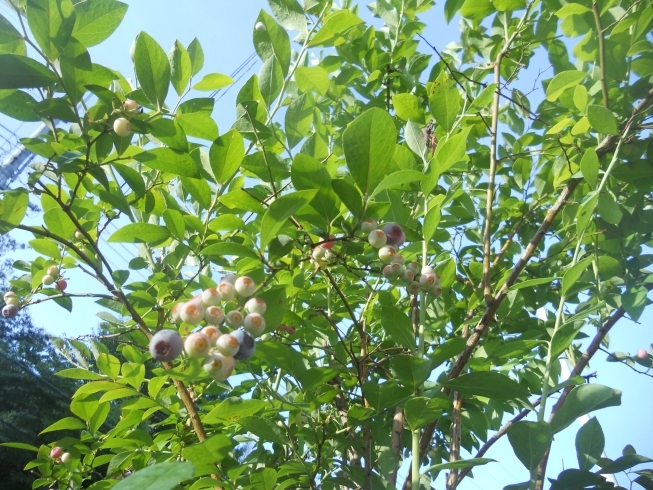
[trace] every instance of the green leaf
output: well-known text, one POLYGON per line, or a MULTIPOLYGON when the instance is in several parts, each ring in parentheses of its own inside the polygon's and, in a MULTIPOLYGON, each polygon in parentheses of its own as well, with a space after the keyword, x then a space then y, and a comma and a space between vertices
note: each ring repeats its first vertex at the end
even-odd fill
POLYGON ((0 15, 0 53, 5 53, 21 55, 26 55, 26 46, 21 34, 4 16, 0 15))
POLYGON ((171 78, 171 70, 169 61, 165 52, 157 42, 145 32, 141 32, 137 37, 135 42, 134 61, 135 70, 142 90, 145 95, 149 100, 153 104, 159 109, 163 108, 168 91, 171 78))
POLYGON ((435 233, 436 229, 440 222, 441 218, 441 205, 439 204, 430 208, 424 220, 422 232, 424 241, 429 242, 435 233))
POLYGON ((261 225, 260 244, 261 250, 264 250, 270 242, 278 233, 282 228, 290 217, 311 201, 318 192, 315 190, 304 190, 290 193, 282 196, 273 202, 267 210, 262 219, 261 225))
POLYGON ((597 153, 594 149, 590 148, 585 151, 581 160, 580 165, 581 171, 585 180, 593 190, 596 190, 600 165, 597 153))
POLYGON ((227 256, 250 257, 256 259, 261 259, 256 252, 250 248, 238 243, 224 241, 222 242, 213 244, 208 246, 200 252, 202 255, 211 256, 213 255, 222 257, 227 256))
POLYGON ((186 135, 211 141, 215 140, 218 136, 218 126, 209 113, 202 111, 200 112, 177 114, 175 120, 183 130, 186 135))
POLYGON ((637 454, 628 454, 618 458, 612 462, 602 467, 599 473, 604 474, 612 474, 624 471, 638 465, 653 462, 653 459, 637 454))
POLYGON ((332 179, 331 184, 333 189, 336 194, 341 200, 350 212, 356 217, 361 217, 363 212, 363 204, 360 192, 355 186, 348 181, 343 179, 332 179))
POLYGON ((1 198, 0 203, 0 235, 3 235, 10 231, 20 224, 25 216, 29 202, 29 194, 25 191, 21 189, 17 189, 0 193, 1 198))
POLYGON ((460 10, 460 12, 463 17, 477 21, 481 21, 491 13, 495 11, 495 8, 490 0, 465 0, 460 10))
POLYGON ((404 134, 407 146, 422 159, 424 159, 427 151, 426 138, 424 133, 417 123, 411 120, 407 122, 404 134))
POLYGON ((529 287, 545 284, 549 284, 559 278, 553 277, 547 277, 545 278, 540 278, 532 279, 520 282, 515 284, 508 289, 511 290, 517 290, 529 287))
POLYGON ((38 121, 42 118, 36 113, 35 108, 37 104, 36 100, 30 95, 23 91, 12 89, 4 89, 0 91, 0 113, 4 114, 14 119, 21 121, 30 122, 38 121))
POLYGON ((52 424, 38 434, 40 435, 45 433, 52 432, 62 430, 77 430, 86 428, 86 424, 80 420, 76 418, 72 417, 65 417, 52 424))
POLYGON ((60 208, 51 208, 43 214, 43 220, 48 230, 52 233, 66 239, 72 239, 73 236, 77 228, 68 215, 60 208))
POLYGON ((407 313, 389 305, 383 305, 381 315, 381 324, 383 328, 397 344, 412 350, 415 350, 415 336, 412 325, 407 313))
POLYGON ((456 82, 448 77, 443 70, 438 78, 433 84, 430 90, 429 103, 430 108, 437 124, 441 125, 449 133, 453 128, 462 104, 462 98, 457 88, 456 82))
POLYGON ((229 453, 233 445, 231 439, 221 434, 217 434, 199 444, 192 445, 185 447, 182 451, 182 457, 186 460, 198 465, 203 464, 220 463, 229 453))
POLYGON ((562 280, 561 293, 564 297, 567 293, 585 271, 589 265, 594 259, 592 256, 585 258, 568 269, 564 274, 562 280))
POLYGON ((313 89, 321 95, 324 96, 328 91, 330 84, 329 76, 326 70, 318 65, 313 67, 298 67, 295 72, 295 80, 300 91, 304 92, 313 89))
POLYGON ((175 42, 168 55, 171 71, 171 81, 174 88, 178 95, 181 97, 186 90, 190 80, 192 72, 192 66, 190 57, 185 47, 177 40, 175 42))
POLYGON ((296 0, 269 0, 269 5, 273 13, 281 25, 287 29, 303 32, 307 30, 307 23, 303 8, 299 4, 296 0))
POLYGON ((647 297, 648 290, 644 286, 630 288, 626 293, 622 294, 622 306, 635 322, 638 320, 643 312, 646 305, 648 304, 647 297))
POLYGON ((45 87, 54 83, 57 79, 55 75, 43 65, 25 56, 12 54, 0 54, 0 89, 36 88, 45 87))
POLYGON ((185 231, 185 222, 183 216, 180 212, 173 209, 167 209, 162 213, 162 217, 165 223, 167 229, 173 237, 178 240, 183 241, 185 237, 184 235, 185 231))
POLYGON ((44 53, 50 61, 54 61, 70 39, 75 23, 75 11, 71 0, 28 0, 25 11, 29 27, 32 35, 39 45, 44 53))
POLYGON ((519 421, 515 423, 508 429, 507 436, 516 456, 529 471, 537 467, 542 457, 551 443, 553 438, 550 425, 544 421, 538 422, 519 421))
POLYGON ((311 40, 308 46, 312 47, 321 45, 326 46, 332 45, 336 39, 344 34, 353 27, 363 23, 362 19, 347 10, 343 9, 330 14, 324 21, 322 26, 311 40))
POLYGON ((73 39, 67 45, 62 51, 60 57, 60 66, 62 78, 68 95, 72 103, 75 105, 80 102, 87 90, 85 86, 91 78, 92 74, 92 66, 91 59, 89 54, 82 44, 73 39))
POLYGON ((237 130, 233 129, 220 137, 212 144, 209 152, 210 164, 214 177, 218 183, 223 184, 233 176, 238 170, 243 160, 245 153, 243 138, 237 130))
POLYGON ((291 53, 289 36, 285 30, 266 12, 261 10, 256 22, 260 22, 265 26, 264 30, 255 29, 253 34, 254 46, 257 53, 262 61, 266 62, 272 58, 277 60, 282 73, 283 78, 288 74, 291 53))
POLYGON ((40 450, 36 447, 28 444, 20 443, 0 443, 0 446, 5 447, 17 449, 27 450, 35 452, 37 452, 40 450))
POLYGON ((568 3, 555 12, 556 16, 562 19, 570 15, 579 15, 587 12, 591 12, 591 9, 579 3, 568 3))
POLYGON ((448 340, 435 348, 433 354, 431 354, 431 361, 433 368, 440 366, 444 362, 453 358, 460 354, 464 349, 467 341, 461 337, 455 337, 448 340))
POLYGON ((189 154, 170 148, 157 148, 136 154, 133 158, 151 168, 176 175, 197 178, 200 176, 198 166, 189 154))
POLYGON ((425 177, 423 173, 413 170, 400 170, 389 175, 379 183, 370 196, 370 198, 387 189, 395 189, 407 184, 421 181, 425 177))
POLYGON ((596 210, 605 221, 616 226, 621 221, 623 214, 618 204, 610 192, 605 189, 599 196, 596 210))
POLYGON ((211 196, 212 194, 211 189, 206 180, 202 179, 197 179, 182 177, 180 179, 184 188, 198 204, 205 209, 209 209, 211 205, 211 196))
POLYGON ((202 68, 204 64, 204 55, 203 50, 200 43, 197 38, 194 38, 189 45, 187 49, 190 58, 192 71, 191 72, 192 76, 195 76, 202 68))
POLYGON ((482 110, 489 106, 492 101, 494 97, 497 85, 495 83, 491 83, 486 86, 483 90, 474 100, 470 107, 469 112, 476 112, 482 110))
POLYGON ((419 430, 427 424, 435 420, 440 416, 442 412, 437 403, 430 403, 438 401, 422 397, 413 397, 406 402, 404 406, 404 413, 406 422, 411 431, 419 430))
MULTIPOLYGON (((585 86, 581 85, 577 85, 574 89, 573 100, 576 107, 579 111, 584 112, 587 106, 588 100, 588 92, 585 86)), ((579 5, 578 3, 573 5, 579 5)))
POLYGON ((57 260, 61 259, 61 252, 56 242, 50 239, 35 239, 28 242, 32 249, 33 249, 38 253, 48 256, 57 260))
POLYGON ((467 159, 466 153, 467 149, 466 143, 470 128, 466 128, 461 132, 451 137, 442 144, 439 144, 437 148, 431 163, 440 175, 443 173, 456 163, 467 159))
POLYGON ((556 414, 551 423, 551 425, 554 435, 570 425, 578 418, 597 409, 614 406, 619 406, 621 403, 621 391, 597 384, 586 384, 574 388, 568 395, 564 404, 556 414))
POLYGON ((309 94, 305 93, 293 99, 288 108, 285 117, 286 135, 288 142, 289 149, 293 148, 303 139, 308 136, 313 119, 313 114, 315 103, 313 97, 309 94))
POLYGON ((464 395, 471 395, 484 397, 501 400, 527 400, 529 395, 528 389, 507 376, 491 371, 479 371, 466 374, 442 383, 443 386, 459 392, 464 395))
POLYGON ((499 12, 512 11, 519 10, 525 8, 526 4, 525 0, 492 0, 495 7, 499 12))
POLYGON ((310 204, 319 214, 329 221, 336 217, 339 213, 336 194, 333 190, 331 178, 325 165, 306 154, 299 153, 295 156, 291 169, 291 180, 296 190, 318 189, 318 193, 314 199, 310 204))
POLYGON ((579 235, 585 231, 594 213, 599 197, 599 196, 594 190, 586 195, 578 209, 577 213, 576 232, 579 235))
POLYGON ((80 368, 68 368, 70 369, 65 369, 54 374, 60 377, 81 380, 103 380, 107 379, 103 376, 88 370, 80 368))
POLYGON ((228 423, 232 422, 244 417, 256 415, 269 405, 265 401, 256 399, 244 399, 236 397, 229 397, 223 401, 206 415, 202 419, 203 423, 207 424, 228 423))
POLYGON ((424 122, 424 111, 421 103, 418 97, 409 93, 395 94, 392 99, 393 101, 393 106, 398 117, 406 121, 411 120, 419 122, 424 122))
MULTIPOLYGON (((284 81, 284 75, 281 66, 275 57, 269 57, 264 63, 259 73, 259 89, 267 106, 270 107, 272 103, 281 92, 284 81)), ((255 115, 253 113, 250 118, 255 119, 255 115)))
POLYGON ((189 462, 166 462, 149 466, 134 473, 127 478, 122 480, 111 489, 114 490, 173 490, 177 485, 183 481, 193 478, 195 471, 195 467, 193 463, 189 462))
POLYGON ((87 0, 76 3, 75 8, 75 24, 73 30, 73 36, 86 47, 90 47, 99 44, 110 36, 118 27, 121 23, 128 9, 128 5, 116 0, 87 0))
POLYGON ((460 460, 452 462, 444 463, 433 465, 422 472, 423 474, 429 472, 435 473, 441 471, 451 469, 462 469, 482 465, 493 462, 497 461, 492 459, 486 458, 474 458, 472 459, 464 460, 460 460))
POLYGON ((132 223, 126 225, 115 232, 109 237, 108 242, 139 243, 151 243, 160 242, 170 237, 169 231, 165 228, 158 225, 147 223, 132 223))
POLYGON ((569 469, 561 472, 558 476, 558 480, 550 479, 552 484, 549 490, 562 490, 583 489, 595 485, 600 485, 605 482, 605 479, 599 475, 587 471, 576 469, 569 469))
POLYGON ((391 367, 397 378, 405 386, 414 390, 423 384, 430 375, 432 368, 430 360, 408 355, 397 355, 390 360, 391 367))
POLYGON ((551 102, 555 102, 562 94, 563 92, 572 87, 577 86, 580 82, 586 78, 587 74, 586 72, 577 70, 569 70, 558 73, 551 81, 546 88, 546 99, 551 102))
POLYGON ((259 437, 262 441, 280 443, 280 444, 287 443, 287 439, 284 432, 283 433, 276 423, 269 419, 255 416, 241 418, 238 423, 246 430, 259 437))
POLYGON ((590 105, 588 107, 588 111, 587 116, 590 124, 593 129, 600 133, 607 134, 617 135, 619 132, 617 121, 612 112, 608 109, 599 105, 590 105))
POLYGON ((364 196, 369 196, 370 192, 382 181, 386 174, 393 155, 396 142, 396 130, 393 120, 384 110, 377 108, 372 108, 360 115, 348 126, 343 135, 343 146, 347 165, 352 176, 364 196))
POLYGON ((199 91, 213 91, 221 89, 230 85, 234 83, 234 80, 230 77, 224 74, 212 73, 204 76, 199 82, 195 84, 192 88, 199 91))
POLYGON ((600 424, 597 419, 593 417, 581 427, 577 434, 575 442, 579 469, 584 470, 591 470, 601 457, 605 446, 605 438, 600 424))

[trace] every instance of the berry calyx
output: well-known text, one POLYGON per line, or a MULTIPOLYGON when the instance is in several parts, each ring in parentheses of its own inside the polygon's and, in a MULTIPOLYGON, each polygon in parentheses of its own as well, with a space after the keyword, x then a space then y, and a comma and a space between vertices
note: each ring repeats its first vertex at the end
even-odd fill
POLYGON ((229 282, 223 282, 218 285, 218 290, 221 296, 224 301, 230 301, 234 299, 236 295, 236 290, 233 284, 229 282))
POLYGON ((199 359, 207 356, 211 347, 211 340, 207 336, 200 332, 196 332, 189 335, 184 343, 184 350, 189 357, 199 359))
POLYGON ((250 277, 246 276, 242 276, 237 279, 234 286, 238 295, 242 297, 248 297, 255 293, 256 289, 256 285, 254 281, 250 277))
POLYGON ((388 223, 383 227, 383 231, 387 237, 387 244, 397 247, 401 246, 405 241, 405 235, 403 230, 401 226, 396 223, 388 223))
POLYGON ((381 261, 386 264, 390 264, 396 255, 398 253, 394 247, 389 245, 385 245, 379 249, 378 255, 381 261))
POLYGON ((422 288, 426 290, 433 286, 437 283, 436 276, 435 274, 430 274, 426 273, 428 274, 422 274, 419 279, 419 282, 422 288))
POLYGON ((234 331, 231 335, 236 338, 239 344, 239 349, 237 353, 233 357, 237 360, 247 360, 251 358, 255 353, 256 345, 254 337, 248 332, 242 329, 234 331))
POLYGON ((150 353, 155 360, 165 362, 169 362, 179 357, 184 347, 184 343, 179 333, 173 330, 165 329, 167 330, 161 330, 152 337, 149 344, 149 349, 150 353))
POLYGON ((243 325, 244 329, 255 337, 257 337, 261 335, 265 329, 266 325, 264 317, 260 314, 256 313, 250 313, 245 317, 243 321, 243 325))
POLYGON ((113 124, 113 129, 116 134, 121 137, 126 137, 130 135, 132 131, 132 126, 128 119, 122 117, 115 120, 113 124))
POLYGON ((220 292, 215 288, 208 288, 202 292, 201 299, 202 303, 206 306, 213 306, 219 304, 222 299, 220 292))
POLYGON ((206 322, 212 325, 221 325, 224 321, 225 317, 224 313, 222 309, 216 306, 210 306, 206 308, 204 318, 206 322))
POLYGON ((68 285, 66 280, 62 279, 61 279, 57 281, 56 280, 55 287, 56 289, 62 292, 65 291, 68 285))
POLYGON ((201 302, 197 302, 192 300, 186 303, 185 303, 180 312, 180 318, 185 322, 191 324, 196 324, 204 320, 205 314, 205 310, 201 302))
POLYGON ((18 308, 16 305, 8 304, 3 307, 2 312, 2 317, 10 319, 16 317, 16 316, 18 312, 18 308))
POLYGON ((235 366, 235 361, 233 357, 220 354, 214 354, 207 358, 207 359, 203 366, 206 373, 217 381, 225 381, 232 373, 235 366))
POLYGON ((403 272, 401 276, 401 279, 406 282, 412 282, 414 279, 415 275, 413 271, 409 269, 406 268, 403 272))
POLYGON ((236 310, 233 310, 227 313, 225 317, 225 321, 228 326, 232 328, 237 328, 243 325, 244 317, 240 311, 236 310))
POLYGON ((48 286, 53 284, 55 282, 55 278, 52 276, 48 274, 46 274, 42 279, 42 283, 44 286, 48 286))
POLYGON ((429 289, 429 293, 435 298, 439 298, 442 294, 443 290, 439 283, 436 283, 429 289))
POLYGON ((368 237, 368 241, 370 245, 374 248, 380 249, 382 247, 387 244, 387 237, 385 233, 381 230, 373 230, 368 237))
POLYGON ((643 348, 638 350, 636 356, 640 359, 646 359, 648 356, 648 352, 644 349, 643 348))
POLYGON ((210 340, 212 346, 215 346, 218 338, 220 337, 221 333, 215 326, 207 326, 205 327, 199 332, 207 336, 210 340))
POLYGON ((234 335, 230 334, 225 334, 220 336, 217 340, 216 344, 216 348, 222 355, 232 357, 237 353, 240 347, 240 344, 238 340, 234 335))
POLYGON ((64 452, 62 448, 60 447, 56 447, 56 446, 52 448, 50 452, 50 457, 54 459, 60 459, 64 452))
POLYGON ((262 299, 258 298, 250 298, 245 305, 245 308, 248 313, 257 313, 262 315, 266 312, 267 308, 266 302, 262 299))

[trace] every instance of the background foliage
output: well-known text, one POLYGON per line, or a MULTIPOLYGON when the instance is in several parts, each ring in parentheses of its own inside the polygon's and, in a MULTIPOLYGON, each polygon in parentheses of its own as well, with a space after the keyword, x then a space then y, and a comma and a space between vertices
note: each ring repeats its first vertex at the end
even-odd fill
MULTIPOLYGON (((126 5, 114 0, 14 0, 16 23, 0 18, 0 111, 20 120, 48 120, 52 133, 22 143, 40 157, 26 188, 3 193, 0 209, 0 233, 18 228, 34 234, 30 246, 42 255, 31 263, 17 262, 12 288, 28 304, 52 299, 65 308, 89 295, 105 307, 103 333, 120 342, 59 340, 55 344, 73 365, 58 376, 81 381, 67 415, 46 428, 46 434, 76 431, 53 442, 73 454, 70 463, 54 463, 46 445, 31 448, 37 458, 27 467, 40 475, 33 487, 130 489, 153 481, 161 488, 380 488, 428 486, 442 472, 453 489, 504 433, 532 479, 509 488, 543 488, 552 437, 584 414, 620 403, 620 391, 579 377, 624 315, 637 320, 649 301, 650 193, 653 182, 650 136, 652 9, 648 1, 573 2, 502 0, 447 1, 442 8, 447 21, 459 12, 461 39, 443 51, 418 52, 419 14, 434 6, 427 0, 379 0, 370 7, 386 27, 366 26, 352 2, 270 0, 271 15, 262 10, 252 40, 264 67, 239 90, 233 127, 221 133, 212 118, 214 99, 199 95, 230 85, 230 77, 204 69, 201 43, 175 44, 168 55, 150 35, 141 32, 132 46, 136 85, 113 70, 93 63, 86 49, 105 40, 125 16, 126 5), (214 283, 227 271, 254 277, 271 310, 266 316, 269 334, 258 341, 256 357, 239 367, 233 383, 218 383, 203 375, 200 363, 187 359, 162 367, 151 362, 146 345, 151 333, 167 326, 171 305, 214 283), (383 279, 377 255, 359 229, 364 218, 400 223, 407 236, 405 259, 436 267, 444 292, 441 298, 407 295, 402 284, 383 279), (40 285, 48 265, 81 268, 106 288, 106 294, 63 294, 40 285), (129 268, 149 272, 149 281, 130 280, 130 271, 112 270, 99 243, 111 221, 121 225, 108 241, 142 243, 129 268), (514 86, 537 52, 546 52, 554 72, 537 78, 546 96, 543 100, 514 86), (130 119, 135 134, 121 139, 111 129, 126 98, 137 101, 144 110, 130 119), (336 235, 335 259, 323 264, 311 263, 312 248, 336 235), (22 224, 29 197, 43 208, 43 227, 22 224), (299 328, 292 337, 276 329, 282 322, 299 328), (561 361, 570 363, 572 376, 562 376, 561 361), (318 65, 308 63, 309 52, 320 56, 318 65), (69 129, 55 128, 54 120, 70 123, 69 129), (477 457, 461 461, 461 448, 477 457), (579 341, 591 337, 584 353, 579 341)), ((605 436, 594 418, 577 435, 578 467, 551 478, 551 488, 614 488, 604 476, 650 461, 629 448, 615 461, 602 457, 605 436)), ((651 359, 615 353, 613 359, 650 369, 651 359)), ((629 476, 645 489, 653 487, 650 469, 629 476)))

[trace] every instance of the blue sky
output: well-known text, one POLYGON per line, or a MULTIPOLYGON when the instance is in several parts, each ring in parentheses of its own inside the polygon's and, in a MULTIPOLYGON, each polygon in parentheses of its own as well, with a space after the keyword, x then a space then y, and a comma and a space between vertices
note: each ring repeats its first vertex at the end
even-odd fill
MULTIPOLYGON (((251 39, 253 26, 260 9, 268 9, 267 2, 260 0, 188 0, 183 2, 171 0, 126 1, 130 7, 124 22, 108 41, 90 50, 93 61, 121 71, 126 77, 134 77, 129 52, 133 39, 142 29, 153 36, 167 52, 177 38, 186 46, 196 36, 205 50, 205 67, 201 75, 213 72, 231 74, 254 51, 251 39)), ((591 371, 598 371, 598 383, 623 390, 623 405, 619 407, 602 410, 596 414, 606 434, 606 450, 608 457, 617 458, 626 444, 631 444, 642 454, 653 456, 653 426, 649 412, 653 398, 653 380, 635 373, 625 366, 604 362, 605 354, 599 353, 591 365, 591 371)), ((95 314, 99 309, 91 301, 77 300, 72 314, 48 302, 30 308, 35 323, 54 335, 76 336, 90 333, 99 321, 95 314)), ((505 485, 526 480, 529 476, 504 438, 486 456, 502 461, 475 469, 476 479, 466 478, 460 489, 501 490, 505 485)), ((610 350, 632 352, 643 347, 648 349, 653 339, 651 310, 647 309, 638 324, 626 319, 620 321, 610 337, 610 350)), ((447 26, 442 13, 443 1, 420 19, 428 25, 424 36, 439 49, 458 39, 457 19, 447 26)), ((551 478, 564 468, 576 467, 574 440, 578 426, 573 426, 555 438, 548 474, 551 478)), ((235 116, 235 98, 239 87, 236 86, 217 102, 214 116, 222 133, 230 128, 235 116)), ((69 274, 69 292, 104 292, 79 272, 73 271, 69 274)), ((138 254, 135 246, 124 245, 107 254, 116 269, 126 269, 129 258, 138 254)), ((0 123, 26 137, 35 125, 27 124, 19 127, 19 123, 0 116, 0 123)), ((549 64, 545 57, 539 55, 534 62, 533 72, 546 69, 549 64)), ((527 92, 533 87, 533 80, 527 77, 521 81, 527 92)), ((32 238, 28 234, 15 232, 14 237, 25 242, 32 238)), ((241 83, 260 69, 260 61, 246 74, 241 83)), ((0 1, 0 13, 13 20, 5 4, 0 1)), ((365 6, 361 5, 360 12, 367 21, 371 19, 365 6)), ((617 475, 621 484, 628 487, 626 477, 617 475)), ((29 252, 24 252, 20 258, 34 256, 29 252)), ((440 477, 437 488, 443 487, 440 477)))

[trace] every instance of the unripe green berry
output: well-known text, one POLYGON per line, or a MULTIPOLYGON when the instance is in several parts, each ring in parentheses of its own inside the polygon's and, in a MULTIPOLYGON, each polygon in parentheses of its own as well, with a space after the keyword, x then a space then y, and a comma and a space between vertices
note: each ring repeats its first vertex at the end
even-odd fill
POLYGON ((54 277, 48 274, 46 274, 42 279, 42 284, 46 286, 52 285, 54 283, 55 279, 54 277))
POLYGON ((227 282, 223 282, 218 285, 218 288, 217 288, 221 295, 223 301, 231 301, 235 298, 236 294, 236 290, 233 284, 227 282))
POLYGON ((402 280, 409 283, 413 281, 414 279, 414 274, 412 270, 406 268, 403 272, 401 276, 402 280))
POLYGON ((51 276, 56 277, 58 276, 60 271, 58 266, 53 266, 55 265, 48 267, 47 272, 47 274, 51 276))
POLYGON ((214 354, 207 358, 203 366, 206 373, 217 381, 225 381, 232 373, 235 366, 235 361, 233 357, 227 356, 220 354, 214 354))
POLYGON ((238 295, 242 297, 248 297, 254 294, 256 290, 256 285, 254 281, 250 277, 246 276, 242 276, 237 279, 234 286, 238 295))
POLYGON ((231 334, 224 334, 218 338, 215 346, 218 351, 225 356, 233 357, 239 351, 240 345, 237 338, 231 334))
MULTIPOLYGON (((212 346, 215 346, 218 338, 220 337, 221 333, 215 326, 207 326, 203 328, 202 329, 200 333, 201 333, 207 336, 210 340, 212 346)), ((208 313, 208 308, 207 311, 208 313)))
POLYGON ((66 452, 61 455, 61 462, 65 464, 72 460, 72 456, 70 453, 66 452))
POLYGON ((222 309, 216 306, 210 306, 206 308, 204 318, 206 322, 212 325, 221 325, 224 321, 225 317, 224 313, 222 309))
POLYGON ((267 307, 266 303, 263 299, 257 298, 250 298, 245 305, 245 309, 250 313, 257 313, 263 315, 266 311, 267 307))
POLYGON ((255 337, 261 336, 266 327, 266 323, 264 318, 261 314, 255 313, 250 313, 244 318, 243 322, 243 326, 245 330, 255 337))
POLYGON ((180 318, 185 322, 191 324, 197 324, 204 320, 205 314, 205 309, 200 301, 194 300, 190 300, 189 302, 185 303, 180 312, 180 318))
POLYGON ((202 303, 206 306, 214 306, 219 304, 222 299, 220 292, 215 288, 208 288, 202 292, 201 299, 202 303))
POLYGON ((202 333, 197 332, 189 335, 184 343, 184 349, 187 355, 192 358, 203 358, 207 356, 211 347, 211 342, 209 338, 202 333))
POLYGON ((264 23, 262 22, 258 22, 255 24, 255 28, 257 31, 264 32, 267 30, 267 29, 264 23))
POLYGON ((387 240, 385 233, 381 230, 373 230, 368 237, 368 241, 370 245, 374 248, 380 249, 382 247, 386 244, 387 240))
POLYGON ((83 240, 85 237, 83 233, 81 231, 77 230, 76 230, 74 234, 75 239, 79 240, 83 240))
POLYGON ((123 110, 124 112, 131 116, 138 114, 140 108, 139 104, 135 101, 130 99, 128 99, 122 104, 123 110))
POLYGON ((232 284, 232 285, 235 284, 237 277, 235 274, 228 273, 223 276, 220 282, 222 283, 225 282, 232 284))
POLYGON ((418 295, 421 289, 420 283, 416 281, 411 281, 406 288, 407 293, 410 295, 418 295))
POLYGON ((235 329, 243 325, 244 316, 239 310, 233 310, 226 314, 225 319, 226 324, 230 327, 235 329))
POLYGON ((171 310, 170 318, 171 322, 175 323, 179 323, 182 321, 181 318, 181 311, 185 305, 185 303, 181 302, 183 303, 179 303, 175 304, 171 310))
POLYGON ((116 134, 121 137, 126 137, 130 135, 132 131, 131 124, 128 119, 124 118, 119 118, 114 121, 113 125, 113 129, 116 134))
POLYGON ((381 261, 386 264, 390 264, 395 256, 396 256, 397 252, 395 248, 389 245, 385 245, 379 249, 378 255, 381 261))
POLYGON ((19 306, 20 302, 20 299, 19 299, 16 295, 12 296, 7 297, 6 295, 4 300, 7 305, 18 306, 19 306))
POLYGON ((378 228, 378 224, 377 223, 374 219, 370 218, 369 218, 365 220, 364 220, 361 225, 361 231, 364 233, 370 233, 378 228))
POLYGON ((6 303, 8 299, 13 297, 17 298, 17 296, 15 292, 11 291, 7 291, 4 295, 3 298, 6 303))
POLYGON ((435 283, 429 290, 429 294, 430 294, 435 298, 439 298, 442 294, 443 290, 439 283, 435 283))

